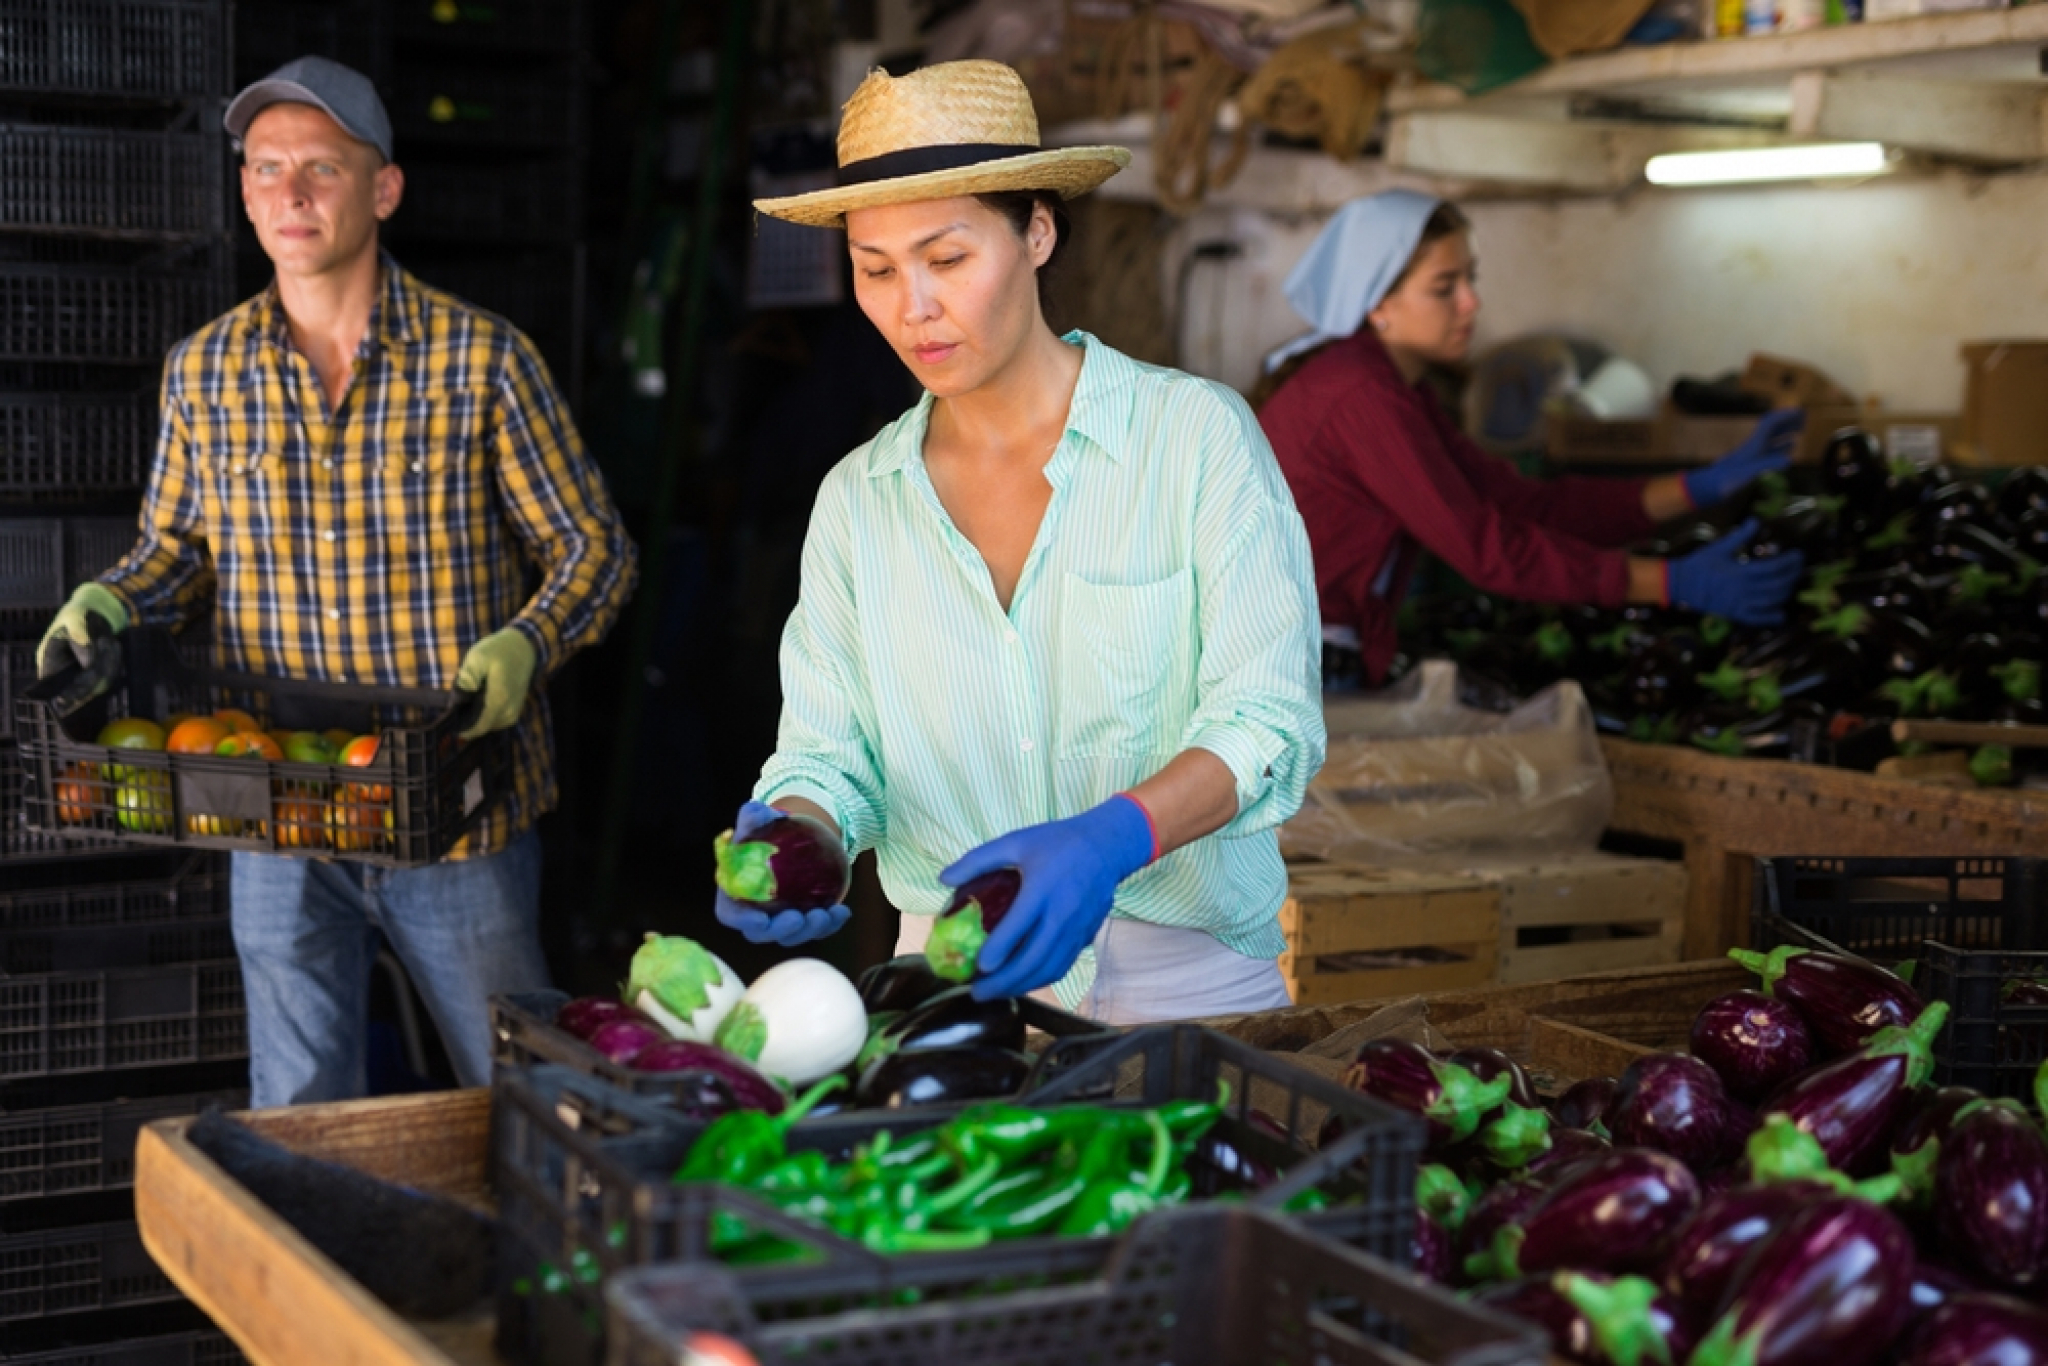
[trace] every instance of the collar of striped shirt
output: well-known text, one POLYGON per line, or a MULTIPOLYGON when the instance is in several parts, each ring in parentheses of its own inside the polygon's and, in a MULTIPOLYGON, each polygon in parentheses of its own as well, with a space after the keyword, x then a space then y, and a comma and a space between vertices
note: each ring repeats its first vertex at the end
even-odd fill
MULTIPOLYGON (((1070 406, 1066 430, 1082 436, 1119 465, 1125 462, 1134 408, 1137 372, 1133 361, 1112 348, 1100 344, 1092 335, 1077 329, 1066 334, 1061 340, 1083 348, 1082 368, 1070 406)), ((935 396, 926 389, 907 421, 900 423, 893 440, 878 442, 869 452, 867 474, 873 479, 900 471, 914 456, 920 458, 935 396)))
MULTIPOLYGON (((388 251, 379 251, 380 287, 358 355, 369 356, 374 344, 397 350, 414 344, 426 335, 421 300, 407 282, 409 277, 388 251)), ((274 275, 246 316, 243 342, 265 342, 285 352, 293 350, 274 275)))

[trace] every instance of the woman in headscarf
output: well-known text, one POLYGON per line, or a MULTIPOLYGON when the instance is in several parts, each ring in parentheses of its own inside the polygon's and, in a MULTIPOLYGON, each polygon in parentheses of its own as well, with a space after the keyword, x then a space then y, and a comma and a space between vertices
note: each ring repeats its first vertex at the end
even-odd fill
MULTIPOLYGON (((1058 336, 1044 319, 1040 282, 1067 232, 1061 199, 1094 188, 1128 161, 1122 148, 1041 149, 1029 94, 1015 72, 995 62, 952 62, 894 78, 873 72, 849 100, 838 136, 839 186, 757 205, 764 214, 845 231, 858 304, 927 392, 917 405, 837 466, 817 495, 803 556, 800 598, 782 640, 784 708, 777 748, 734 826, 737 846, 778 808, 827 820, 850 849, 876 848, 882 885, 907 919, 899 949, 915 948, 954 887, 1008 866, 1023 879, 1015 905, 971 957, 984 999, 1058 985, 1062 1001, 1115 1024, 1285 1006, 1277 915, 1287 889, 1274 828, 1294 812, 1323 755, 1312 574, 1303 526, 1254 417, 1228 387, 1128 359, 1082 331, 1058 336)), ((764 913, 730 897, 718 895, 718 918, 752 938, 794 943, 836 931, 848 913, 837 905, 764 913)))
POLYGON ((1313 329, 1267 356, 1267 375, 1255 396, 1259 417, 1302 512, 1313 549, 1325 645, 1335 673, 1382 681, 1397 652, 1395 618, 1422 550, 1430 550, 1477 588, 1504 596, 1544 602, 1600 605, 1663 603, 1761 625, 1777 621, 1803 567, 1797 554, 1746 564, 1737 558, 1756 528, 1749 523, 1683 559, 1664 560, 1632 555, 1619 548, 1646 538, 1657 523, 1725 500, 1762 474, 1785 467, 1804 418, 1797 409, 1774 413, 1740 446, 1714 464, 1684 474, 1641 480, 1571 478, 1534 482, 1475 446, 1420 383, 1429 365, 1461 363, 1470 351, 1479 303, 1469 225, 1455 205, 1420 193, 1397 189, 1352 201, 1339 210, 1286 280, 1287 297, 1313 329))

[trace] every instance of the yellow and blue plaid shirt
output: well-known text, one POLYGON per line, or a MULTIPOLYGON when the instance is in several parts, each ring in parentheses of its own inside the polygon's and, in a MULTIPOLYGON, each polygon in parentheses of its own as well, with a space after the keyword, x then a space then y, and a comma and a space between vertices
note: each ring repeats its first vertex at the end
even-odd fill
MULTIPOLYGON (((134 550, 101 578, 141 624, 178 625, 212 605, 220 666, 269 676, 388 686, 451 688, 464 653, 482 637, 509 625, 523 631, 538 653, 536 680, 609 630, 635 585, 636 552, 541 358, 513 326, 417 280, 386 256, 381 289, 344 400, 332 414, 313 366, 291 343, 274 286, 181 341, 166 358, 159 439, 134 550)), ((556 802, 550 721, 542 688, 535 688, 515 731, 512 794, 449 855, 456 859, 498 851, 556 802)))

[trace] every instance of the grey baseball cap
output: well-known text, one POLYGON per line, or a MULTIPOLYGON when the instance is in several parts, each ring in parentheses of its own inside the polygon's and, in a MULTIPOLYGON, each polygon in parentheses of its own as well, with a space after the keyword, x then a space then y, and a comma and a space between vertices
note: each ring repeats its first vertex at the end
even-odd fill
POLYGON ((371 80, 353 69, 323 57, 309 56, 294 60, 247 86, 230 103, 224 117, 225 128, 239 144, 257 114, 274 103, 310 104, 328 113, 352 138, 378 148, 387 162, 394 161, 391 125, 386 110, 371 80))

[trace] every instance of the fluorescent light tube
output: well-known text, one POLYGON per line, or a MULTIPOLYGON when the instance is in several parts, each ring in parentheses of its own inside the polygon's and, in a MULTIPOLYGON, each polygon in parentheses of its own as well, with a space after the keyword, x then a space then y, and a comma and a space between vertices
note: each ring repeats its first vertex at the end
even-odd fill
POLYGON ((1745 148, 1665 154, 1650 158, 1644 173, 1651 184, 1666 186, 1690 186, 1773 181, 1801 181, 1843 177, 1864 177, 1883 173, 1891 169, 1885 147, 1877 142, 1847 142, 1773 147, 1745 148))

